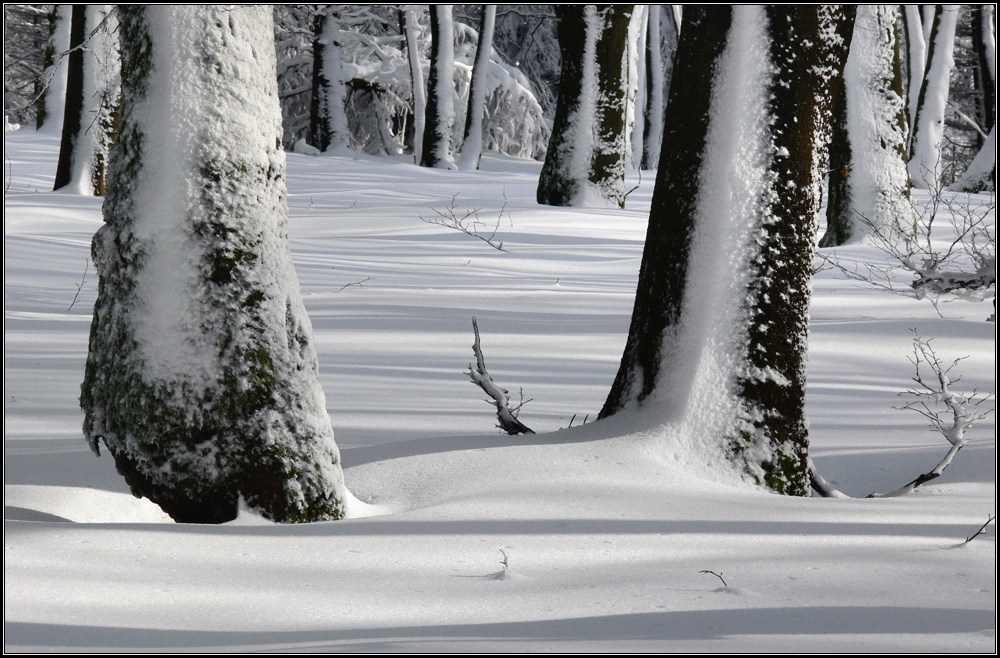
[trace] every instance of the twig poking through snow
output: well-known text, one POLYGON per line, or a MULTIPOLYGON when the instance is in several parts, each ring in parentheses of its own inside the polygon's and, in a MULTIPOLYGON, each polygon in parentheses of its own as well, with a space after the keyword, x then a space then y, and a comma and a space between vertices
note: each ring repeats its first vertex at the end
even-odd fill
POLYGON ((725 587, 729 587, 728 586, 721 573, 717 573, 713 571, 709 570, 702 570, 698 572, 701 573, 710 574, 718 577, 725 587))
POLYGON ((72 309, 77 302, 82 289, 86 282, 86 277, 89 270, 89 259, 85 259, 85 270, 81 281, 79 284, 75 284, 77 288, 77 290, 71 303, 67 310, 68 311, 72 309))
POLYGON ((342 291, 347 288, 353 286, 363 287, 363 283, 373 280, 375 278, 370 276, 358 281, 350 282, 342 286, 338 291, 338 292, 342 291))
POLYGON ((985 534, 985 530, 991 522, 995 521, 996 517, 995 515, 989 515, 987 520, 976 532, 966 539, 965 543, 969 543, 975 538, 983 534, 985 534))
POLYGON ((521 403, 513 410, 509 408, 509 395, 508 391, 497 386, 486 369, 480 345, 480 337, 476 318, 472 317, 472 322, 475 334, 475 340, 472 347, 475 355, 477 364, 474 369, 470 362, 468 374, 473 382, 478 386, 493 400, 492 404, 496 406, 499 427, 511 435, 522 434, 535 434, 532 430, 519 421, 516 416, 517 412, 524 403, 523 394, 521 403))

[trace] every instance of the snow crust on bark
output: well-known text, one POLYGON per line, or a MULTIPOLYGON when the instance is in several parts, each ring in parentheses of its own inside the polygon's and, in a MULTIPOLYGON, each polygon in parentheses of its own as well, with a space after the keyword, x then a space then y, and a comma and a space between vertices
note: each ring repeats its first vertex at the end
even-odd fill
POLYGON ((413 152, 415 164, 419 164, 422 157, 422 144, 425 122, 426 94, 423 71, 419 50, 419 36, 421 31, 416 11, 413 7, 407 7, 403 10, 403 16, 406 46, 406 52, 410 77, 413 118, 413 152))
POLYGON ((321 95, 321 120, 325 120, 327 133, 330 141, 327 151, 343 153, 349 146, 350 131, 345 107, 346 103, 345 68, 342 60, 341 31, 338 18, 330 12, 324 19, 322 33, 319 38, 323 48, 322 52, 320 77, 324 78, 319 91, 321 95))
POLYGON ((588 206, 592 204, 599 206, 608 205, 600 191, 591 189, 593 186, 589 181, 591 162, 593 155, 597 97, 599 93, 596 54, 596 45, 604 24, 603 20, 595 5, 585 5, 584 10, 585 38, 582 72, 581 92, 576 110, 570 117, 568 135, 560 147, 568 150, 568 156, 561 160, 567 163, 567 177, 579 183, 572 205, 588 206))
POLYGON ((943 171, 942 146, 951 72, 954 67, 953 53, 956 27, 960 5, 941 5, 937 11, 929 41, 927 66, 920 92, 920 98, 914 117, 913 137, 909 162, 909 175, 914 186, 923 189, 935 189, 938 185, 943 171))
POLYGON ((736 383, 746 360, 745 324, 749 316, 747 291, 751 274, 750 264, 756 232, 766 215, 765 195, 771 158, 767 106, 771 68, 763 7, 752 6, 733 7, 733 23, 714 85, 709 128, 700 179, 681 320, 677 329, 664 336, 661 361, 673 365, 661 371, 661 378, 643 408, 654 410, 663 425, 660 453, 689 467, 702 468, 708 463, 731 476, 742 472, 726 453, 718 438, 738 432, 742 412, 736 383))
POLYGON ((849 55, 843 72, 847 103, 847 124, 853 162, 848 177, 852 202, 853 240, 862 239, 866 222, 879 229, 887 228, 897 221, 906 222, 911 212, 907 199, 909 180, 905 160, 905 126, 900 123, 905 101, 892 89, 895 49, 895 8, 890 5, 859 5, 849 55))
POLYGON ((82 400, 86 414, 85 434, 96 452, 98 438, 103 438, 137 495, 164 489, 169 499, 220 505, 221 520, 236 513, 236 495, 268 517, 289 522, 341 517, 346 491, 318 373, 310 323, 302 303, 288 240, 288 221, 271 11, 268 7, 147 6, 136 24, 146 45, 132 44, 130 55, 135 77, 128 92, 114 182, 105 205, 105 224, 94 237, 94 262, 101 276, 82 400))

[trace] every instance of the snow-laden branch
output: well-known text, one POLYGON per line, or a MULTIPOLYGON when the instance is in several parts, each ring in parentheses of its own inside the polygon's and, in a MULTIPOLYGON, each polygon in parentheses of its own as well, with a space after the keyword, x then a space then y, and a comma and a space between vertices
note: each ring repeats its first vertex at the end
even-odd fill
POLYGON ((490 397, 497 410, 498 426, 509 434, 534 434, 534 431, 527 427, 517 419, 516 415, 521 406, 527 401, 521 401, 516 408, 511 409, 508 391, 496 385, 486 368, 480 345, 480 337, 476 318, 472 317, 472 322, 476 339, 472 347, 476 358, 476 366, 469 365, 469 378, 490 397))

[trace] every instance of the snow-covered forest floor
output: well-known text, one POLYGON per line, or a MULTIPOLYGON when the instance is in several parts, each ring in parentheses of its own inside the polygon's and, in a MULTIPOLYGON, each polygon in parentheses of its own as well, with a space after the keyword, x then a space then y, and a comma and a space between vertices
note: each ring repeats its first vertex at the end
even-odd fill
MULTIPOLYGON (((780 497, 737 483, 632 416, 593 424, 619 364, 629 322, 654 176, 646 171, 623 211, 540 207, 533 202, 540 163, 486 156, 482 172, 438 172, 387 159, 288 156, 292 249, 319 354, 321 375, 350 490, 359 498, 348 521, 281 527, 246 514, 224 526, 175 525, 150 502, 133 498, 107 455, 95 458, 83 442, 78 401, 97 277, 88 261, 90 238, 101 222, 101 199, 50 192, 59 139, 24 130, 5 136, 4 267, 4 571, 5 651, 624 651, 995 652, 996 562, 995 525, 964 543, 996 508, 995 417, 970 432, 970 442, 942 477, 906 497, 872 500, 780 497), (541 433, 530 437, 498 436, 491 408, 463 373, 472 357, 472 315, 478 318, 487 365, 498 383, 531 399, 520 418, 541 433), (453 204, 459 217, 478 207, 479 235, 503 242, 504 253, 466 234, 422 221, 453 204)), ((812 310, 808 402, 814 460, 826 478, 851 496, 891 490, 933 467, 949 446, 917 413, 894 410, 911 384, 911 329, 915 327, 947 361, 962 356, 960 389, 995 392, 995 328, 988 303, 945 303, 939 318, 930 303, 889 294, 827 270, 817 274, 812 310)), ((843 263, 885 258, 875 248, 861 244, 837 250, 843 263)))

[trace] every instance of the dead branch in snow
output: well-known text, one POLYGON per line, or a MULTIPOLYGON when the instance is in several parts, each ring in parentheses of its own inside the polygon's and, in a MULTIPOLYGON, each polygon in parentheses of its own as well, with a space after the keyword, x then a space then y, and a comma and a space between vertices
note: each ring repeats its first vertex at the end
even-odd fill
POLYGON ((476 368, 470 362, 468 374, 473 383, 480 387, 490 398, 497 411, 498 426, 510 435, 523 434, 534 434, 534 431, 527 427, 517 419, 517 414, 522 405, 529 401, 523 400, 523 392, 520 404, 511 410, 508 390, 496 386, 486 368, 481 348, 477 320, 473 316, 472 320, 475 336, 475 340, 472 347, 476 358, 476 368))

